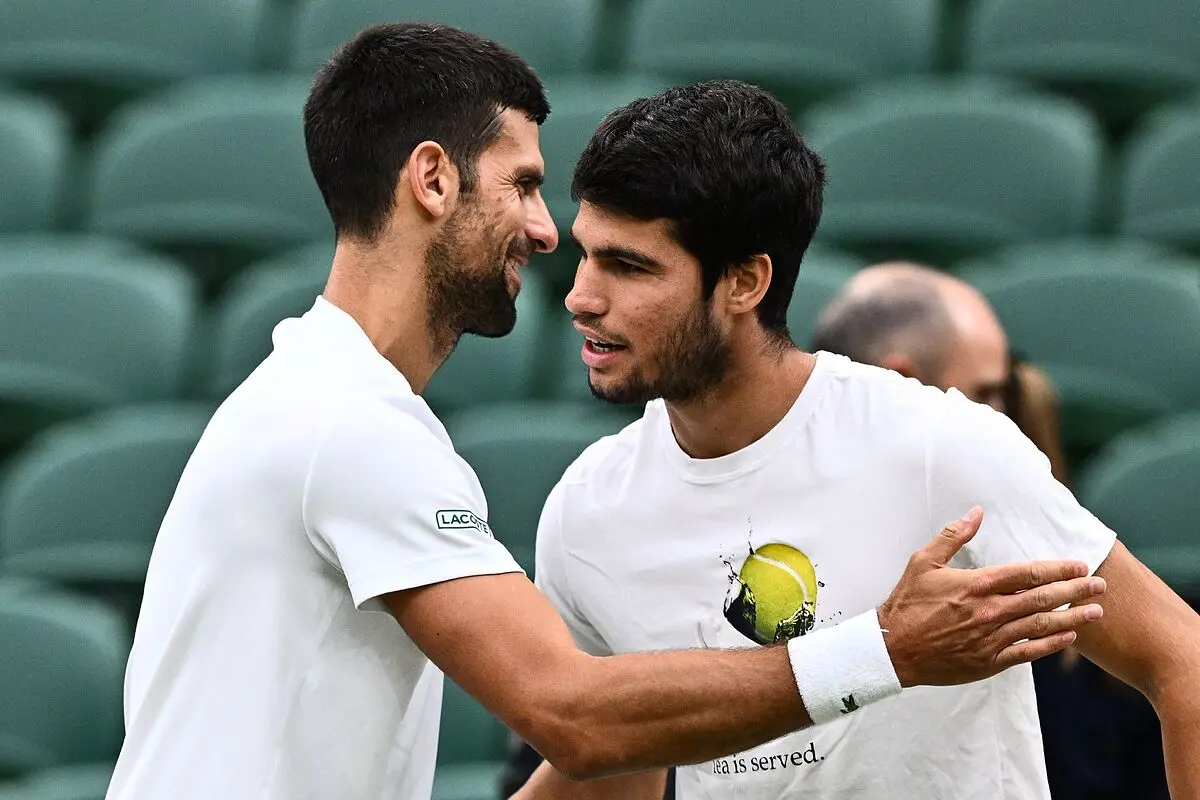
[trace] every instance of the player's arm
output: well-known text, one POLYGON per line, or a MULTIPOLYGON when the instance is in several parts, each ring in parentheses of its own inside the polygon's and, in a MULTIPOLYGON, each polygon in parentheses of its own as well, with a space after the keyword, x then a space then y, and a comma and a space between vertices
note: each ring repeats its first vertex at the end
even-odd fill
MULTIPOLYGON (((635 653, 595 658, 578 649, 564 623, 544 596, 520 574, 463 578, 388 594, 384 599, 409 636, 447 674, 569 778, 581 779, 705 761, 756 746, 813 723, 797 688, 787 647, 635 653)), ((902 686, 959 684, 992 676, 1006 667, 1056 652, 1074 640, 1074 629, 1086 623, 1088 606, 1055 613, 1051 609, 1091 597, 1096 589, 1079 576, 1086 567, 1073 561, 962 571, 944 566, 978 528, 978 519, 956 521, 914 556, 879 618, 887 631, 887 651, 902 686)), ((815 653, 834 641, 840 625, 793 640, 815 653)))
POLYGON ((1002 416, 964 401, 938 420, 942 430, 931 453, 932 514, 945 514, 981 498, 994 512, 966 551, 975 564, 996 564, 1035 558, 1075 557, 1087 562, 1108 589, 1097 602, 1104 612, 1101 622, 1080 631, 1078 645, 1083 654, 1121 680, 1142 691, 1154 705, 1162 721, 1169 776, 1173 797, 1200 797, 1200 645, 1200 617, 1119 543, 1114 533, 1093 516, 1052 476, 1048 460, 1002 416))
POLYGON ((1142 692, 1151 701, 1161 720, 1165 760, 1172 797, 1184 798, 1200 797, 1200 617, 1168 586, 1118 543, 1096 572, 1108 585, 1108 593, 1099 601, 1105 610, 1104 619, 1080 634, 1077 645, 1083 654, 1106 671, 1142 692))
POLYGON ((798 693, 785 647, 732 651, 692 650, 596 657, 579 650, 555 609, 524 576, 511 574, 463 578, 387 595, 385 601, 410 637, 442 670, 568 777, 584 778, 706 760, 755 746, 811 724, 798 693))
POLYGON ((413 640, 441 669, 570 778, 588 778, 702 761, 758 745, 811 723, 802 698, 832 698, 845 676, 858 676, 865 664, 877 672, 880 659, 900 685, 972 681, 1065 646, 1085 619, 1083 609, 1055 615, 1049 627, 1037 628, 1040 612, 1087 598, 1092 591, 1079 580, 1061 582, 1083 567, 1070 562, 976 574, 944 568, 945 560, 973 534, 978 522, 960 523, 915 556, 892 596, 906 598, 861 631, 877 644, 867 653, 855 639, 845 648, 847 624, 811 633, 784 646, 732 651, 701 650, 594 657, 579 651, 560 616, 488 532, 486 503, 471 469, 427 428, 382 403, 349 408, 324 432, 309 468, 302 511, 305 530, 317 553, 343 574, 356 607, 381 598, 413 640), (798 653, 832 668, 818 681, 799 691, 790 656, 798 653), (879 622, 891 630, 884 648, 879 622), (1012 593, 1048 583, 1040 592, 1012 593))
POLYGON ((667 770, 657 770, 580 782, 567 779, 548 762, 543 762, 526 783, 510 800, 663 800, 666 786, 667 770))

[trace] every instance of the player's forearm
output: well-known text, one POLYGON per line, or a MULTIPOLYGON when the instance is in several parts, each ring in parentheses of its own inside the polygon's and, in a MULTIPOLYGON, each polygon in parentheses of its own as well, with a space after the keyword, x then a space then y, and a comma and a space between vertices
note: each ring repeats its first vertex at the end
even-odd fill
POLYGON ((1162 727, 1164 754, 1170 795, 1174 798, 1200 798, 1200 704, 1194 704, 1189 713, 1175 712, 1162 715, 1162 727))
POLYGON ((587 658, 566 681, 555 705, 565 727, 557 753, 547 755, 558 769, 573 778, 586 778, 704 761, 738 752, 812 724, 798 692, 785 647, 770 647, 757 650, 689 650, 666 653, 628 654, 605 658, 587 658))
POLYGON ((1200 697, 1195 692, 1200 683, 1200 668, 1187 670, 1180 668, 1169 679, 1156 681, 1149 695, 1160 717, 1163 740, 1163 749, 1171 797, 1176 798, 1200 798, 1200 697))

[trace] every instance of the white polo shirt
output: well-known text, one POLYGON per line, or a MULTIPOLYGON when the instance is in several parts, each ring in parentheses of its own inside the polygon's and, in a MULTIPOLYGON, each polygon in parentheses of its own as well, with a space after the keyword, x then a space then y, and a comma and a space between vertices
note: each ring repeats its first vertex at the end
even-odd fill
POLYGON ((273 352, 216 412, 183 473, 155 544, 125 683, 126 738, 108 794, 109 800, 332 800, 414 800, 431 794, 439 726, 442 677, 378 599, 387 593, 465 576, 520 571, 512 556, 489 534, 485 497, 473 471, 455 452, 441 423, 396 369, 378 353, 354 319, 320 297, 309 313, 276 326, 273 352))
MULTIPOLYGON (((678 447, 662 401, 650 402, 642 419, 584 451, 549 496, 538 530, 536 580, 561 613, 581 647, 596 655, 664 649, 754 647, 829 626, 881 605, 898 581, 912 553, 977 503, 986 509, 981 530, 952 563, 969 568, 1039 559, 1078 558, 1095 570, 1112 548, 1115 536, 1051 476, 1048 462, 1007 418, 952 391, 947 394, 892 373, 822 352, 807 385, 785 417, 765 436, 737 452, 714 459, 692 459, 678 447)), ((867 800, 1045 800, 1049 798, 1031 671, 1026 664, 969 686, 914 688, 838 719, 728 757, 678 768, 677 790, 680 800, 857 798, 867 800)))

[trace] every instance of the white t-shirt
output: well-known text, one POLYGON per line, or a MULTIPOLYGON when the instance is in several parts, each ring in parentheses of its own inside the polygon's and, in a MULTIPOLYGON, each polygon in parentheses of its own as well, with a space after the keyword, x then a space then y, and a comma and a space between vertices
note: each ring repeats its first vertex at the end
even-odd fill
MULTIPOLYGON (((1108 554, 1116 538, 1051 477, 1048 462, 1007 418, 952 391, 946 394, 891 373, 821 352, 809 382, 783 420, 763 438, 728 456, 697 461, 678 448, 662 401, 650 403, 642 419, 589 447, 567 471, 548 499, 538 530, 536 580, 564 617, 581 647, 594 654, 702 647, 746 647, 827 626, 881 605, 897 582, 911 554, 976 503, 985 507, 985 523, 954 564, 967 567, 1066 557, 1082 559, 1094 570, 1108 554)), ((827 724, 795 733, 747 752, 678 770, 678 798, 799 798, 1028 800, 1049 798, 1031 670, 1023 665, 976 684, 959 687, 916 687, 827 724)))
POLYGON ((156 541, 125 683, 126 738, 108 794, 109 800, 332 800, 410 800, 431 796, 439 725, 442 677, 378 599, 386 593, 466 576, 520 571, 504 547, 489 535, 485 497, 472 469, 455 453, 443 426, 402 376, 377 352, 355 320, 320 297, 309 313, 276 326, 273 352, 215 413, 183 474, 156 541))

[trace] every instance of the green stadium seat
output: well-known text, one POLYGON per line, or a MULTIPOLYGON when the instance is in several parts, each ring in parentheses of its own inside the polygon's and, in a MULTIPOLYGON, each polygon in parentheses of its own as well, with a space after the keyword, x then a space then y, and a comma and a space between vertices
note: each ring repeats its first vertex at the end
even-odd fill
POLYGON ((641 0, 632 13, 629 68, 688 81, 716 78, 740 78, 769 88, 795 111, 812 99, 865 81, 926 72, 933 66, 936 53, 939 7, 937 0, 805 0, 745 0, 736 4, 720 0, 641 0))
POLYGON ((116 585, 141 587, 154 539, 185 465, 213 410, 209 406, 163 404, 148 406, 127 406, 58 426, 35 438, 7 462, 0 486, 0 568, 6 573, 101 588, 116 585))
POLYGON ((134 242, 117 238, 72 231, 35 231, 31 232, 0 235, 0 270, 16 266, 36 268, 48 262, 61 263, 88 260, 119 261, 124 258, 132 257, 136 259, 147 255, 149 251, 134 242))
POLYGON ((437 762, 432 800, 494 800, 499 790, 499 777, 504 765, 507 729, 474 699, 447 677, 444 682, 444 689, 437 762))
POLYGON ((446 425, 457 451, 474 469, 488 498, 489 523, 498 540, 505 544, 528 574, 532 575, 537 526, 545 500, 566 469, 586 447, 606 435, 617 432, 628 421, 624 416, 598 404, 530 402, 477 407, 448 418, 446 425))
POLYGON ((520 55, 541 75, 590 71, 595 64, 600 22, 599 0, 522 0, 518 9, 503 3, 482 3, 471 0, 308 0, 300 6, 291 66, 301 71, 310 72, 326 61, 341 44, 351 39, 364 28, 380 23, 410 21, 441 23, 465 29, 494 40, 520 55))
POLYGON ((271 334, 275 326, 284 319, 301 315, 311 307, 326 283, 332 261, 333 245, 329 242, 319 242, 290 250, 254 265, 233 279, 218 302, 212 319, 208 350, 214 353, 207 394, 220 398, 225 397, 245 379, 272 350, 271 334))
POLYGON ((1064 445, 1078 455, 1091 452, 1122 431, 1161 416, 1194 407, 1200 400, 1200 271, 1194 261, 1167 260, 1136 264, 1114 262, 1107 265, 1079 263, 1017 265, 1005 268, 964 272, 963 277, 981 289, 993 304, 1009 335, 1011 346, 1044 369, 1061 396, 1064 445))
POLYGON ((173 248, 199 267, 225 277, 229 269, 287 246, 298 245, 332 233, 329 217, 309 169, 301 122, 309 81, 294 76, 218 78, 188 82, 122 111, 98 139, 85 226, 92 231, 173 248))
POLYGON ((904 257, 941 263, 974 252, 1026 239, 1079 235, 1091 231, 1101 166, 1101 139, 1094 121, 1085 111, 1058 99, 1020 92, 997 82, 947 81, 871 86, 811 112, 803 128, 810 145, 827 160, 829 182, 821 227, 822 242, 858 249, 878 259, 904 257))
POLYGON ((550 387, 550 394, 555 400, 589 403, 596 402, 596 409, 602 408, 593 397, 589 388, 587 379, 588 371, 582 360, 581 351, 584 337, 574 328, 572 316, 564 311, 551 316, 555 321, 553 328, 557 329, 554 342, 555 356, 543 363, 543 382, 550 387))
MULTIPOLYGON (((218 303, 212 324, 214 360, 207 395, 220 398, 228 395, 272 351, 271 335, 276 324, 285 318, 299 316, 309 309, 325 286, 332 258, 332 245, 322 242, 303 247, 256 264, 232 281, 218 303)), ((429 383, 423 397, 439 413, 477 404, 524 398, 534 394, 538 372, 538 345, 542 332, 546 291, 539 276, 525 271, 517 303, 518 321, 513 332, 504 337, 492 339, 469 335, 463 337, 448 360, 429 383)))
POLYGON ((53 228, 57 223, 59 199, 63 189, 70 143, 69 127, 65 115, 56 107, 45 101, 13 94, 0 94, 0 185, 7 188, 0 196, 0 234, 53 228))
MULTIPOLYGON (((62 593, 47 593, 36 596, 0 598, 0 701, 0 769, 13 776, 61 764, 115 760, 122 738, 122 687, 129 642, 128 632, 119 615, 102 603, 62 593)), ((33 787, 23 786, 34 798, 33 787)))
POLYGON ((1194 0, 1155 0, 1146 4, 1122 0, 1091 0, 1069 3, 1040 0, 978 0, 969 8, 964 59, 968 70, 1036 82, 1058 91, 1068 92, 1095 109, 1118 128, 1154 106, 1200 88, 1200 25, 1194 0))
MULTIPOLYGON (((501 782, 501 777, 505 764, 503 760, 476 763, 442 766, 438 766, 435 776, 431 800, 496 800, 501 782)), ((0 794, 0 800, 5 799, 0 794)))
POLYGON ((803 349, 809 349, 816 323, 823 310, 858 269, 867 266, 866 260, 850 254, 813 244, 809 248, 802 261, 791 301, 788 308, 788 325, 793 341, 803 349))
POLYGON ((546 83, 547 95, 553 110, 540 130, 540 147, 546 167, 546 179, 542 192, 560 234, 560 244, 554 253, 535 255, 531 263, 533 269, 546 278, 557 298, 563 297, 572 285, 579 252, 567 238, 579 206, 571 197, 570 189, 576 162, 598 125, 608 113, 636 99, 657 94, 670 86, 667 80, 645 75, 617 75, 550 79, 546 83))
POLYGON ((1022 270, 1028 272, 1043 270, 1053 272, 1065 266, 1081 270, 1102 272, 1120 270, 1138 271, 1160 263, 1180 265, 1180 253, 1161 243, 1131 238, 1101 238, 1075 237, 1070 238, 1018 243, 953 265, 951 271, 970 273, 979 270, 1022 270))
POLYGON ((1157 424, 1130 432, 1114 441, 1088 466, 1079 479, 1078 492, 1081 502, 1115 531, 1133 553, 1179 593, 1194 597, 1200 590, 1200 539, 1196 535, 1196 521, 1200 513, 1200 416, 1194 414, 1163 420, 1157 424))
POLYGON ((1149 237, 1200 251, 1200 103, 1190 107, 1168 108, 1150 117, 1126 145, 1122 210, 1118 226, 1125 235, 1149 237))
POLYGON ((22 786, 34 795, 30 800, 105 800, 115 764, 108 762, 97 763, 71 764, 43 769, 31 774, 22 782, 22 786))
POLYGON ((56 0, 52 2, 0 1, 0 78, 50 89, 71 108, 86 116, 105 111, 131 94, 194 75, 246 71, 254 65, 254 48, 269 2, 265 0, 156 0, 150 4, 140 0, 56 0))
POLYGON ((649 75, 617 75, 550 79, 546 81, 546 91, 553 110, 540 131, 540 148, 546 165, 546 180, 542 192, 561 233, 568 232, 578 206, 571 198, 570 190, 575 164, 599 124, 608 113, 637 99, 657 94, 671 86, 669 81, 649 75))
POLYGON ((0 575, 0 600, 5 598, 35 595, 47 590, 52 584, 20 576, 0 575))
POLYGON ((542 344, 546 331, 547 289, 539 275, 523 270, 522 288, 517 301, 518 320, 515 328, 509 335, 499 338, 487 338, 471 335, 463 336, 451 356, 435 374, 426 387, 423 397, 435 412, 442 415, 482 404, 523 400, 536 396, 540 390, 537 384, 543 352, 542 344))
POLYGON ((116 242, 100 243, 86 253, 87 237, 55 243, 17 236, 14 241, 0 239, 0 399, 0 444, 10 445, 53 421, 97 408, 134 401, 163 399, 176 395, 182 387, 187 349, 194 324, 197 297, 194 281, 182 267, 162 257, 137 252, 116 242), (22 240, 31 245, 22 250, 22 240))

